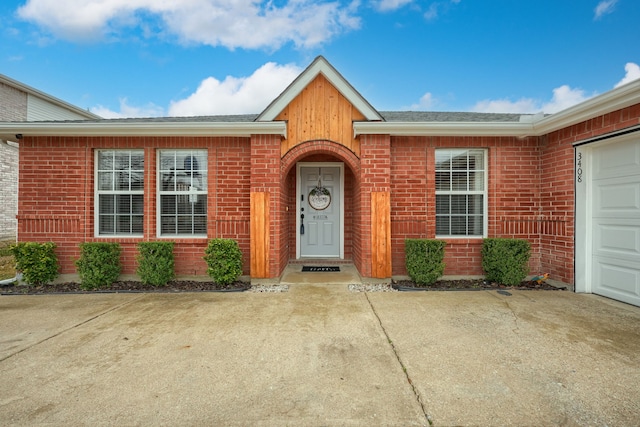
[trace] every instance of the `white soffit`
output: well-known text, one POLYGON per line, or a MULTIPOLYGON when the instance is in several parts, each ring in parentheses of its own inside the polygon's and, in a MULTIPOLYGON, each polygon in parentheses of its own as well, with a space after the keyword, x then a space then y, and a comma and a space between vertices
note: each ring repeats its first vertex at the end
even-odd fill
POLYGON ((279 135, 286 138, 286 123, 281 121, 273 122, 171 122, 167 121, 131 122, 119 122, 102 121, 98 122, 28 122, 16 123, 10 122, 0 123, 0 135, 49 136, 228 136, 247 137, 258 134, 265 135, 279 135))
POLYGON ((387 134, 397 136, 509 136, 524 137, 531 136, 533 128, 531 123, 513 122, 354 122, 354 136, 366 134, 387 134))
POLYGON ((383 120, 379 113, 362 97, 324 57, 318 56, 309 67, 305 70, 286 88, 284 92, 269 105, 258 117, 256 121, 260 122, 273 120, 319 75, 317 74, 323 74, 326 79, 359 111, 364 115, 367 120, 379 121, 383 120))

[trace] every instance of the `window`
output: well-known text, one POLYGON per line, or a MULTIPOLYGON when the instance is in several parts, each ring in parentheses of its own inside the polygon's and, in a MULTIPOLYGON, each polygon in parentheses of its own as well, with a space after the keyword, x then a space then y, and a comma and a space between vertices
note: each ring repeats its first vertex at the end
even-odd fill
POLYGON ((436 154, 436 235, 440 237, 455 236, 484 236, 486 228, 486 203, 487 199, 486 190, 486 151, 481 149, 437 149, 436 154))
POLYGON ((159 172, 158 176, 159 200, 159 235, 164 236, 207 236, 207 150, 161 150, 159 157, 159 172))
POLYGON ((144 175, 144 150, 102 150, 97 152, 97 176, 96 181, 97 195, 96 199, 97 209, 96 234, 100 236, 133 235, 142 235, 143 231, 144 175))

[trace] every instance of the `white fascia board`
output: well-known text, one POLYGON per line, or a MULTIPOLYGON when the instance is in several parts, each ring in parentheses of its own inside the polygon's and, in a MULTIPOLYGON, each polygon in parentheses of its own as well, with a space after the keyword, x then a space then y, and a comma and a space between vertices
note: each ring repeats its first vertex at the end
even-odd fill
POLYGON ((0 135, 47 136, 227 136, 248 137, 252 135, 279 135, 286 138, 286 123, 282 121, 276 122, 44 122, 0 123, 0 135))
POLYGON ((394 136, 507 136, 523 138, 532 135, 533 127, 531 123, 515 122, 503 122, 499 123, 493 122, 354 122, 354 136, 366 134, 388 134, 394 136))
POLYGON ((301 74, 295 79, 289 87, 260 114, 256 121, 272 121, 318 76, 318 74, 323 74, 326 79, 357 109, 365 116, 367 120, 383 120, 379 114, 321 55, 301 74))
POLYGON ((536 135, 544 135, 612 112, 618 110, 640 103, 640 79, 638 79, 607 92, 589 99, 581 103, 544 118, 538 121, 533 123, 534 131, 536 135))

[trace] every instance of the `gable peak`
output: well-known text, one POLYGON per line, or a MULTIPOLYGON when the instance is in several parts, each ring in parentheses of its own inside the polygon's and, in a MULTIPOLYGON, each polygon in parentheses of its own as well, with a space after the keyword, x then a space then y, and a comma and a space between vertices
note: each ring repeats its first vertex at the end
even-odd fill
POLYGON ((298 96, 320 73, 369 121, 385 121, 382 117, 353 87, 323 56, 317 56, 311 64, 261 113, 255 121, 273 121, 287 106, 296 96, 298 96))

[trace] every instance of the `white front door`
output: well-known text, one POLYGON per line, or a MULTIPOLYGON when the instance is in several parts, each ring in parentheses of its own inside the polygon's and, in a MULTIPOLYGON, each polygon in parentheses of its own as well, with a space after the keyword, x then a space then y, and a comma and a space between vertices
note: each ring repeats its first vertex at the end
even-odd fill
POLYGON ((609 143, 593 147, 588 154, 591 159, 592 172, 591 183, 591 202, 587 209, 590 213, 590 224, 586 231, 591 233, 591 276, 592 292, 632 304, 640 306, 640 136, 633 135, 620 138, 609 143))
POLYGON ((342 163, 303 163, 298 165, 297 226, 298 258, 343 258, 343 253, 343 197, 342 193, 343 167, 342 163))

